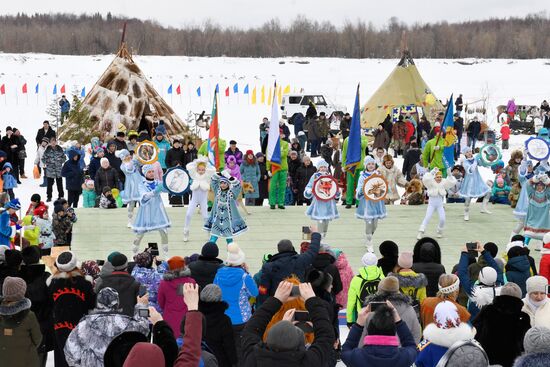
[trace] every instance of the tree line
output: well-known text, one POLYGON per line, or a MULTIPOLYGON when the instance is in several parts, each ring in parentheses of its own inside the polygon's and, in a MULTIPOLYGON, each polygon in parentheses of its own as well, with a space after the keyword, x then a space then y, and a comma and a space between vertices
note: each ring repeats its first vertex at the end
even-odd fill
POLYGON ((351 22, 335 25, 329 22, 312 21, 299 15, 287 26, 283 26, 278 19, 270 20, 261 26, 244 30, 233 27, 223 27, 208 20, 199 26, 190 26, 180 29, 165 27, 156 22, 114 16, 109 13, 105 16, 100 15, 46 14, 0 16, 0 51, 7 53, 24 53, 28 52, 77 55, 107 54, 116 52, 121 36, 122 23, 127 22, 126 41, 134 53, 142 55, 179 55, 194 56, 271 57, 295 56, 306 57, 379 58, 397 58, 400 54, 403 31, 407 34, 407 45, 415 58, 464 58, 468 57, 489 58, 550 58, 550 18, 545 14, 532 14, 522 17, 453 23, 444 22, 406 25, 393 16, 383 28, 363 21, 351 22))

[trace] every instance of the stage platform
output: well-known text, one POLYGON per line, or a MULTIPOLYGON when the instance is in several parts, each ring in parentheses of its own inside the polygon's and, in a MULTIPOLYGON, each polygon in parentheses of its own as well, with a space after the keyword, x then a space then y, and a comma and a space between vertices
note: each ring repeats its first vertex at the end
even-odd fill
MULTIPOLYGON (((510 207, 503 205, 490 205, 491 215, 479 213, 480 203, 471 206, 469 223, 463 221, 463 204, 446 204, 447 222, 443 238, 438 240, 442 248, 443 262, 448 271, 458 262, 459 254, 464 243, 479 240, 483 243, 489 241, 496 243, 503 252, 515 223, 510 207)), ((251 271, 255 272, 260 268, 262 255, 266 253, 275 253, 278 240, 285 238, 290 239, 298 251, 301 240, 301 227, 313 223, 304 214, 307 207, 288 207, 284 210, 273 210, 265 207, 249 207, 251 215, 245 217, 249 230, 235 239, 245 253, 251 271)), ((118 250, 130 256, 134 236, 132 230, 127 227, 127 209, 91 209, 77 208, 78 221, 73 228, 73 248, 80 260, 91 259, 104 259, 111 251, 118 250)), ((378 244, 387 239, 393 240, 403 249, 412 250, 416 240, 417 230, 425 214, 426 205, 420 206, 387 206, 388 217, 380 222, 374 237, 375 250, 378 255, 378 244)), ((354 218, 355 210, 339 206, 340 218, 331 222, 325 243, 345 251, 355 271, 360 265, 360 260, 365 251, 364 240, 364 221, 354 218)), ((166 208, 172 223, 169 234, 170 255, 186 256, 198 252, 209 237, 202 229, 202 220, 198 214, 193 217, 189 242, 184 243, 182 237, 184 218, 187 208, 174 208, 166 208)), ((141 247, 146 248, 148 242, 160 242, 159 232, 152 232, 144 237, 141 247)), ((434 215, 426 232, 426 236, 435 236, 438 217, 434 215)), ((219 240, 220 250, 220 258, 225 259, 225 240, 219 240)), ((531 255, 538 261, 540 253, 532 250, 531 255)), ((540 246, 540 241, 532 241, 531 247, 540 246)))

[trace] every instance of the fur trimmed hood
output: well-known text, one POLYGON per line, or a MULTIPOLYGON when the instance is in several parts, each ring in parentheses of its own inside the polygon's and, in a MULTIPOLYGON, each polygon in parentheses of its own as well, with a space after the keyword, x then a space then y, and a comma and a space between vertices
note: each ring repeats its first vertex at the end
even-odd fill
POLYGON ((545 367, 550 366, 550 353, 535 353, 531 354, 526 354, 517 358, 513 366, 514 367, 545 367))
POLYGON ((186 268, 172 271, 166 271, 163 275, 163 280, 168 281, 170 281, 175 279, 187 277, 191 277, 191 272, 188 267, 184 267, 186 268))
POLYGON ((15 302, 4 303, 0 304, 0 315, 5 316, 12 316, 17 314, 23 311, 28 310, 31 308, 31 301, 27 298, 23 298, 22 300, 15 302))
POLYGON ((437 327, 434 323, 428 325, 424 330, 423 334, 424 338, 434 344, 444 347, 448 348, 452 346, 455 342, 459 341, 470 340, 474 339, 476 332, 475 328, 473 328, 466 323, 462 322, 459 326, 455 328, 441 329, 437 327))
POLYGON ((428 285, 428 281, 425 275, 421 273, 415 273, 412 271, 405 271, 398 273, 389 273, 388 276, 395 276, 399 280, 399 284, 400 288, 406 288, 410 287, 419 288, 425 287, 428 285))
POLYGON ((82 277, 86 280, 92 284, 94 284, 93 278, 92 277, 87 275, 83 275, 79 270, 75 269, 69 272, 58 272, 50 276, 46 281, 46 286, 50 286, 51 282, 56 279, 67 279, 71 277, 82 277))

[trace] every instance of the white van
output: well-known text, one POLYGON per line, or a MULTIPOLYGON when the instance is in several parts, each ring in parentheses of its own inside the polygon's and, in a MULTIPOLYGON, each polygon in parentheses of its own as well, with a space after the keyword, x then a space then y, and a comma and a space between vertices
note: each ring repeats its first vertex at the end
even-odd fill
POLYGON ((323 95, 319 94, 289 94, 283 96, 281 105, 282 115, 283 118, 289 118, 296 113, 301 113, 305 116, 311 100, 315 105, 318 114, 324 111, 328 118, 333 112, 339 111, 338 112, 347 113, 347 108, 341 105, 337 105, 327 101, 323 95))

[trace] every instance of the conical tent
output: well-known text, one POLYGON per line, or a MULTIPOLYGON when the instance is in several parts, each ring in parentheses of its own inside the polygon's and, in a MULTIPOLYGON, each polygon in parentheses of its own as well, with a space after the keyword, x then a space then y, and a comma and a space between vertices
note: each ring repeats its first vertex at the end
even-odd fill
POLYGON ((363 128, 371 128, 375 127, 384 120, 387 114, 391 115, 394 108, 411 106, 415 106, 423 110, 424 115, 427 115, 429 121, 433 121, 437 112, 445 110, 443 106, 431 91, 421 76, 409 52, 404 50, 401 60, 392 72, 366 103, 362 109, 361 120, 361 124, 363 128))
POLYGON ((115 58, 87 95, 82 102, 82 108, 89 112, 89 120, 84 123, 70 119, 60 128, 60 137, 64 140, 78 139, 88 141, 91 137, 102 135, 106 137, 112 137, 119 131, 138 130, 142 118, 148 121, 147 125, 152 126, 153 116, 164 121, 168 135, 189 135, 188 128, 168 104, 158 93, 134 61, 125 44, 123 42, 115 58))

